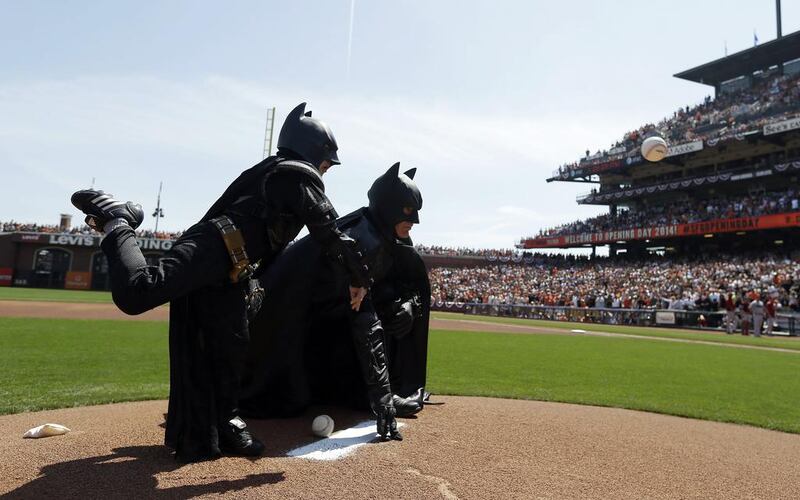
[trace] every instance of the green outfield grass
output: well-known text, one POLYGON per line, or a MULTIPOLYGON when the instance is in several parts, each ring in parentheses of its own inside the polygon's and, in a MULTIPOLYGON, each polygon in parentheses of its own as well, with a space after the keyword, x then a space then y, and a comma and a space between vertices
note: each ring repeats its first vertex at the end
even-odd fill
POLYGON ((615 333, 647 337, 653 337, 695 340, 726 344, 749 345, 767 347, 776 347, 800 351, 800 338, 762 337, 743 336, 738 334, 728 336, 721 331, 717 332, 709 331, 674 329, 659 327, 637 327, 599 324, 511 318, 480 316, 436 311, 431 314, 433 318, 464 320, 503 324, 514 324, 552 328, 567 330, 578 329, 593 332, 615 333))
POLYGON ((800 434, 800 355, 751 349, 732 349, 709 345, 646 341, 635 339, 581 336, 525 335, 453 332, 435 332, 431 337, 428 370, 431 391, 440 393, 544 400, 627 408, 703 419, 747 424, 800 434))
MULTIPOLYGON (((430 340, 428 388, 435 393, 533 399, 629 408, 713 420, 748 424, 800 434, 800 358, 797 354, 634 339, 580 336, 526 335, 433 331, 430 340)), ((0 414, 122 401, 166 398, 168 393, 167 322, 145 322, 0 318, 0 414)))
POLYGON ((166 398, 168 391, 167 322, 0 318, 0 414, 115 402, 166 398))
POLYGON ((53 289, 29 288, 13 287, 0 287, 0 300, 44 301, 87 303, 112 303, 111 292, 53 289))

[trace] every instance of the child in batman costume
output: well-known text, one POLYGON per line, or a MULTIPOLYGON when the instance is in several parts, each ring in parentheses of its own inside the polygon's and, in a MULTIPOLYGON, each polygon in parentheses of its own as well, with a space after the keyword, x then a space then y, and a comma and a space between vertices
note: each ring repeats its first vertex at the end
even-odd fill
MULTIPOLYGON (((262 309, 251 324, 251 338, 243 380, 241 409, 244 414, 259 417, 290 416, 302 413, 311 403, 337 403, 361 409, 391 399, 399 417, 422 410, 425 386, 430 293, 427 271, 408 234, 400 238, 395 229, 400 223, 417 224, 423 198, 413 180, 415 169, 399 174, 399 162, 375 181, 368 193, 369 205, 339 219, 338 224, 343 232, 357 241, 365 256, 374 285, 357 312, 348 307, 346 278, 335 261, 311 238, 305 237, 287 249, 261 279, 266 295, 262 309)), ((384 435, 381 423, 379 418, 378 433, 384 435)))
MULTIPOLYGON (((118 201, 105 193, 91 189, 74 192, 71 203, 87 214, 86 223, 107 234, 101 245, 110 265, 113 301, 127 314, 137 314, 170 301, 169 349, 170 353, 170 392, 165 444, 175 450, 176 458, 188 462, 216 458, 222 453, 253 456, 261 454, 265 446, 250 434, 237 408, 240 374, 249 337, 246 311, 248 306, 246 280, 248 261, 267 267, 305 225, 314 240, 344 264, 350 286, 365 293, 370 280, 354 241, 336 228, 336 213, 325 194, 321 175, 332 165, 339 164, 336 141, 326 123, 311 117, 303 102, 288 115, 278 138, 278 152, 242 173, 226 190, 197 224, 188 229, 155 265, 148 265, 137 245, 134 230, 144 219, 140 205, 118 201)), ((393 419, 391 402, 379 408, 386 419, 393 419)))

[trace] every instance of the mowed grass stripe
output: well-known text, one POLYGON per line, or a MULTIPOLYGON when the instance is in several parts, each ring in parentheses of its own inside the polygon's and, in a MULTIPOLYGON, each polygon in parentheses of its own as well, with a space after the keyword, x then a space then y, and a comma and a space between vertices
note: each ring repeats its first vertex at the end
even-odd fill
POLYGON ((71 290, 11 287, 0 287, 0 300, 39 301, 65 302, 84 303, 113 303, 110 292, 102 291, 93 291, 71 290))
POLYGON ((791 353, 738 349, 722 349, 706 345, 640 341, 635 339, 577 336, 522 335, 489 333, 436 331, 431 335, 428 369, 429 389, 436 393, 545 400, 626 408, 704 419, 747 424, 800 434, 800 357, 791 353))
POLYGON ((775 347, 800 351, 800 338, 759 337, 743 336, 739 334, 727 335, 721 332, 706 332, 699 330, 688 330, 672 329, 664 327, 642 327, 556 321, 470 315, 459 313, 441 312, 437 311, 432 313, 432 317, 437 319, 474 321, 492 324, 505 324, 566 330, 581 329, 590 332, 613 333, 646 337, 653 337, 704 341, 723 344, 748 345, 767 347, 775 347))
MULTIPOLYGON (((640 341, 636 339, 572 336, 524 335, 474 332, 431 331, 427 387, 436 394, 472 395, 556 401, 636 409, 705 419, 748 424, 800 434, 800 358, 796 354, 754 350, 724 349, 706 345, 640 341)), ((168 392, 167 326, 166 322, 0 318, 0 414, 124 401, 167 398, 168 392)))

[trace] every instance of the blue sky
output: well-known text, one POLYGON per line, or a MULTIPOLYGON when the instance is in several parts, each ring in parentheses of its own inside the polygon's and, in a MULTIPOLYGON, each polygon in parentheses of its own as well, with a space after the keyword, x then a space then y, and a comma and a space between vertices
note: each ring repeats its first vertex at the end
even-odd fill
MULTIPOLYGON (((395 161, 418 168, 417 180, 425 200, 420 226, 411 233, 417 243, 506 248, 538 229, 597 214, 602 208, 577 206, 575 196, 589 187, 570 183, 548 184, 544 181, 559 164, 577 159, 585 150, 606 148, 626 131, 669 114, 679 106, 699 102, 712 89, 673 78, 671 74, 722 56, 726 41, 730 53, 752 46, 754 29, 762 43, 775 37, 774 0, 688 2, 398 1, 332 0, 328 1, 165 1, 161 2, 33 1, 4 3, 0 41, 0 165, 6 195, 0 198, 0 220, 57 223, 59 213, 79 214, 69 204, 70 193, 91 183, 120 197, 142 203, 148 214, 153 211, 159 181, 164 180, 162 228, 181 230, 195 222, 235 176, 261 159, 266 107, 277 106, 279 124, 294 104, 306 100, 316 116, 328 121, 338 138, 343 165, 325 175, 328 194, 341 214, 363 205, 370 183, 395 161), (348 40, 352 5, 354 10, 348 73, 348 40)), ((783 33, 800 30, 800 2, 783 2, 783 33)), ((154 221, 148 216, 143 227, 152 228, 154 221)))

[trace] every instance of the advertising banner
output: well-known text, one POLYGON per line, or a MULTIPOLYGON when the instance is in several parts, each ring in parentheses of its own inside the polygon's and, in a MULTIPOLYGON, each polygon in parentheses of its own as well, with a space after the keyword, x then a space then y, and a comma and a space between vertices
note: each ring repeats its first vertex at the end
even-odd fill
MULTIPOLYGON (((99 247, 102 237, 98 235, 70 234, 62 233, 44 234, 46 233, 17 233, 12 236, 12 241, 30 243, 44 244, 53 246, 82 247, 99 247)), ((173 246, 174 240, 150 238, 136 238, 137 244, 143 250, 168 251, 173 246)))
POLYGON ((675 145, 670 145, 668 148, 667 155, 665 156, 669 157, 699 151, 703 149, 703 141, 701 140, 675 145))
POLYGON ((0 268, 0 286, 11 286, 12 282, 13 269, 8 267, 0 268))
POLYGON ((522 241, 520 246, 527 249, 568 247, 581 246, 587 244, 605 244, 620 241, 652 239, 695 236, 709 234, 745 231, 753 231, 779 228, 800 227, 800 212, 787 213, 750 217, 726 219, 720 219, 704 222, 658 226, 649 226, 593 233, 586 233, 547 237, 531 238, 522 241))
POLYGON ((800 129, 800 117, 772 123, 766 124, 763 129, 763 135, 770 135, 796 129, 800 129))
POLYGON ((664 311, 658 311, 656 314, 656 324, 663 325, 675 325, 676 321, 674 312, 664 311))
POLYGON ((67 289, 82 290, 89 290, 91 283, 91 272, 75 271, 69 271, 66 275, 65 283, 64 287, 67 289))

